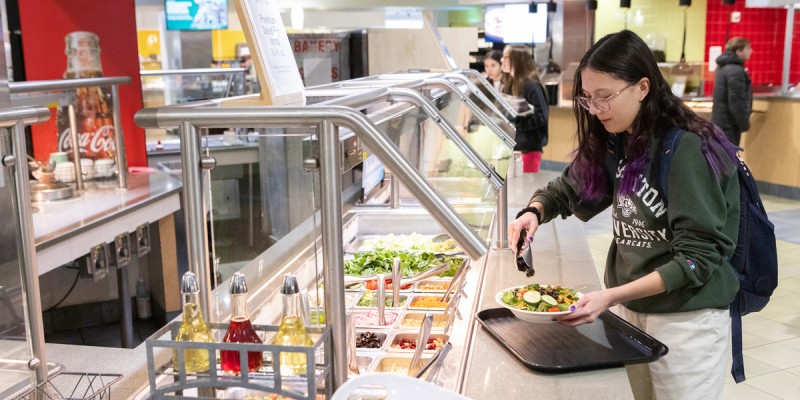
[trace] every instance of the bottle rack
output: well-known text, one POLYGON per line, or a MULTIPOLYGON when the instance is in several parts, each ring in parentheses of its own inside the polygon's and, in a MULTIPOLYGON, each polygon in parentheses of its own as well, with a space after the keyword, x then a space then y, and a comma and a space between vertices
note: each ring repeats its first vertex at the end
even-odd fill
MULTIPOLYGON (((162 328, 154 337, 163 337, 170 331, 170 340, 150 339, 145 341, 151 399, 214 399, 213 389, 241 388, 249 391, 271 393, 293 399, 302 399, 315 400, 318 393, 324 393, 326 398, 331 398, 329 381, 332 362, 331 345, 331 336, 329 328, 306 327, 307 331, 315 341, 314 346, 287 346, 267 344, 174 341, 180 326, 180 321, 175 321, 162 328), (282 376, 280 372, 280 353, 305 353, 308 371, 314 371, 313 379, 309 379, 305 376, 282 376), (200 373, 187 373, 183 367, 184 353, 188 349, 202 349, 208 351, 211 367, 209 371, 200 373), (219 365, 219 354, 221 350, 238 351, 242 362, 241 375, 232 375, 223 371, 219 365), (264 352, 264 363, 258 371, 247 371, 248 352, 264 352), (156 362, 156 355, 169 350, 170 360, 164 364, 156 362), (171 354, 177 354, 177 369, 173 364, 171 354), (189 394, 195 388, 197 395, 189 394)), ((269 343, 278 329, 278 325, 253 325, 260 338, 269 343)), ((222 338, 227 328, 227 324, 209 323, 208 326, 215 338, 222 338)))

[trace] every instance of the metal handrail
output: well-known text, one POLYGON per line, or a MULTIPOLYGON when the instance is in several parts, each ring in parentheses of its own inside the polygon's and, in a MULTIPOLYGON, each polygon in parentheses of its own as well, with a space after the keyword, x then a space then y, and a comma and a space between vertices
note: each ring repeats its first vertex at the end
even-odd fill
MULTIPOLYGON (((498 124, 482 111, 481 111, 479 107, 463 93, 459 91, 455 84, 444 78, 433 78, 429 79, 425 79, 425 87, 440 88, 455 94, 467 105, 478 118, 506 143, 509 147, 513 148, 516 144, 509 134, 498 124)), ((509 128, 513 131, 514 129, 512 125, 506 123, 509 128)))
POLYGON ((50 113, 49 109, 42 107, 24 106, 26 107, 5 108, 0 110, 0 128, 7 128, 12 127, 20 123, 24 125, 31 125, 47 121, 50 117, 50 113))
POLYGON ((467 87, 468 90, 497 115, 499 115, 505 123, 510 123, 509 119, 498 109, 472 81, 462 74, 454 73, 445 74, 445 79, 463 84, 467 87))
POLYGON ((497 91, 493 87, 486 79, 483 75, 481 75, 478 71, 470 69, 454 70, 453 73, 471 76, 480 82, 485 88, 489 89, 488 92, 491 93, 497 103, 501 105, 505 111, 508 116, 512 119, 516 118, 518 114, 517 110, 508 103, 502 96, 498 96, 497 91))
POLYGON ((18 247, 21 259, 21 277, 23 284, 23 297, 26 301, 26 312, 31 338, 31 359, 27 363, 29 368, 35 371, 35 386, 45 383, 48 377, 41 301, 40 297, 38 265, 35 248, 35 239, 31 203, 30 183, 28 173, 25 126, 46 121, 50 118, 50 111, 44 107, 25 106, 0 110, 0 128, 9 131, 13 137, 10 149, 6 148, 5 141, 0 141, 0 153, 3 165, 13 169, 13 186, 15 195, 12 199, 12 204, 20 231, 21 239, 18 247))
POLYGON ((351 108, 338 106, 274 107, 261 106, 257 107, 197 108, 179 108, 167 107, 144 109, 136 113, 134 120, 142 128, 174 128, 187 121, 197 128, 252 127, 315 127, 323 121, 329 121, 338 126, 350 129, 362 139, 363 144, 374 152, 427 209, 433 211, 437 220, 459 243, 470 256, 477 259, 483 255, 488 249, 486 244, 450 206, 446 199, 428 183, 427 179, 406 159, 394 143, 387 137, 362 113, 351 108))
MULTIPOLYGON (((334 354, 340 355, 332 361, 332 384, 335 390, 347 379, 347 352, 345 312, 341 299, 344 295, 344 262, 341 193, 341 181, 338 127, 348 128, 356 134, 367 148, 371 149, 394 174, 472 258, 481 258, 488 250, 488 246, 401 153, 397 146, 362 113, 352 108, 337 106, 277 107, 256 106, 258 107, 200 108, 167 107, 139 110, 134 119, 139 126, 145 128, 168 128, 180 126, 182 169, 185 193, 184 200, 189 242, 189 268, 199 276, 209 277, 208 253, 205 228, 205 217, 202 200, 198 128, 241 127, 316 128, 320 146, 319 167, 320 171, 321 193, 323 268, 326 285, 325 296, 326 323, 331 330, 334 354), (196 168, 185 168, 192 165, 196 168)), ((200 305, 207 316, 209 308, 210 288, 205 278, 200 282, 200 305)))
POLYGON ((247 71, 247 68, 197 68, 193 69, 179 69, 157 70, 140 70, 140 76, 155 76, 178 75, 188 75, 211 74, 233 74, 247 71))
POLYGON ((9 89, 11 94, 44 91, 69 90, 88 87, 105 86, 124 84, 131 83, 131 77, 120 76, 122 77, 110 77, 88 78, 73 79, 51 80, 16 82, 9 82, 9 89))
MULTIPOLYGON (((386 101, 400 101, 409 103, 420 108, 436 123, 440 126, 446 137, 450 139, 453 143, 476 167, 490 182, 495 189, 499 189, 504 183, 503 179, 486 162, 445 117, 441 113, 432 102, 419 92, 411 89, 390 87, 350 96, 342 97, 324 102, 318 106, 338 105, 356 108, 362 108, 368 105, 386 101)), ((307 91, 306 95, 315 95, 314 91, 307 91)), ((332 95, 330 91, 324 93, 332 95)))

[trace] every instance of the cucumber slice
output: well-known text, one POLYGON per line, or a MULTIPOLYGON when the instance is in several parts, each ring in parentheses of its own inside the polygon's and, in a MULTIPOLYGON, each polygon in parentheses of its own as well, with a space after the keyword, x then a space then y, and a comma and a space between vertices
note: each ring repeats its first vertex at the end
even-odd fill
POLYGON ((559 309, 563 312, 564 311, 569 311, 570 305, 565 303, 560 303, 562 304, 558 304, 559 309))
POLYGON ((552 296, 545 294, 546 295, 541 295, 541 300, 551 306, 554 306, 558 304, 557 302, 552 296))
POLYGON ((527 303, 533 305, 540 302, 542 299, 542 297, 539 292, 534 290, 535 291, 527 291, 527 292, 523 294, 523 300, 527 303))

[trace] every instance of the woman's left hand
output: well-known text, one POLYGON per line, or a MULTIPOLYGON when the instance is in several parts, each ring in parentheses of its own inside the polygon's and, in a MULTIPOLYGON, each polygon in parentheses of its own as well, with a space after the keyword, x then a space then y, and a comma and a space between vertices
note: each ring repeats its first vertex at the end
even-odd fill
POLYGON ((590 323, 596 320, 599 315, 614 304, 611 294, 608 289, 584 294, 574 305, 576 309, 574 312, 557 316, 555 318, 559 323, 570 326, 575 326, 590 323))

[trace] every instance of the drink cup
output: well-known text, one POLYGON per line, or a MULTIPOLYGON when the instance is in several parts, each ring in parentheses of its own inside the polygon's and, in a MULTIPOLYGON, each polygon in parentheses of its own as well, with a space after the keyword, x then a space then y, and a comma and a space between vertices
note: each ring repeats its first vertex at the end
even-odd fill
POLYGON ((108 159, 99 159, 94 162, 94 177, 99 178, 107 178, 112 176, 114 172, 114 160, 108 159))
POLYGON ((54 152, 50 154, 49 163, 51 166, 54 165, 58 165, 59 163, 66 162, 68 161, 68 157, 66 152, 54 152))
POLYGON ((59 182, 68 183, 74 182, 76 180, 76 176, 74 163, 69 161, 57 163, 54 171, 55 177, 59 182))

